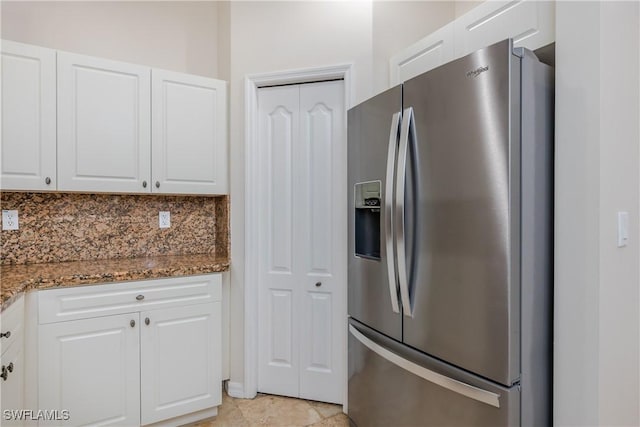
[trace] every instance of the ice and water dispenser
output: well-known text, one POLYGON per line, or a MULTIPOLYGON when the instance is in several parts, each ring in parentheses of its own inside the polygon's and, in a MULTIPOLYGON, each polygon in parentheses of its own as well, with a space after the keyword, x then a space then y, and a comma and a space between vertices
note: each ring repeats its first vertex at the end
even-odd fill
POLYGON ((380 218, 380 212, 382 200, 381 187, 381 181, 371 181, 356 184, 354 193, 355 201, 355 255, 360 257, 380 260, 380 231, 381 227, 380 218))

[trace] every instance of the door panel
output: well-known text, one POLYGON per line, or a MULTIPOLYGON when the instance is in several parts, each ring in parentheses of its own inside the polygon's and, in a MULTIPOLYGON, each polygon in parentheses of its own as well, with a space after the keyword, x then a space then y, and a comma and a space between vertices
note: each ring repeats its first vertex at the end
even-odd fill
POLYGON ((2 188, 14 190, 56 190, 56 54, 54 50, 2 40, 1 76, 2 96, 1 120, 2 126, 1 134, 2 146, 0 152, 0 173, 2 188))
POLYGON ((295 86, 261 88, 258 95, 259 113, 260 162, 259 166, 261 179, 260 198, 260 211, 264 213, 260 221, 259 244, 261 248, 259 283, 260 292, 259 301, 259 348, 258 391, 297 397, 299 393, 299 356, 295 349, 299 348, 299 321, 299 306, 296 301, 300 278, 296 267, 300 253, 294 245, 299 244, 294 238, 294 209, 295 205, 294 194, 294 168, 297 163, 297 154, 294 150, 294 142, 299 132, 299 89, 295 86))
POLYGON ((344 312, 346 264, 345 254, 346 244, 346 221, 344 214, 346 207, 346 162, 344 88, 344 81, 336 81, 300 85, 300 137, 298 145, 300 150, 299 181, 301 186, 296 203, 299 220, 296 239, 302 244, 301 276, 299 300, 301 305, 300 356, 300 397, 328 402, 341 403, 343 399, 343 377, 344 319, 339 316, 344 312))
MULTIPOLYGON (((387 184, 387 157, 389 153, 389 141, 393 115, 401 110, 402 90, 400 86, 388 90, 348 111, 348 215, 349 227, 348 238, 349 242, 348 251, 348 313, 352 317, 397 340, 402 340, 402 326, 400 314, 393 311, 390 290, 387 258, 394 255, 387 253, 385 242, 385 225, 388 219, 385 209, 381 209, 392 195, 386 192, 387 184), (382 193, 379 207, 368 212, 370 221, 363 221, 367 229, 360 233, 356 229, 356 214, 362 214, 356 207, 356 183, 379 182, 382 193), (356 238, 362 239, 373 236, 379 240, 379 257, 368 257, 356 256, 356 238)), ((392 151, 398 151, 394 144, 392 151)), ((397 288, 394 282, 391 288, 397 288)))
POLYGON ((153 182, 152 191, 156 193, 209 194, 227 193, 226 106, 226 82, 204 77, 153 69, 152 74, 152 166, 153 182))
POLYGON ((510 98, 519 91, 512 86, 511 43, 505 41, 408 81, 404 86, 404 107, 413 107, 416 133, 413 151, 418 167, 414 188, 406 197, 412 201, 416 239, 412 247, 411 278, 413 317, 404 317, 403 338, 408 345, 453 364, 506 385, 512 384, 519 376, 519 307, 516 293, 519 288, 518 217, 518 140, 511 141, 511 132, 517 125, 518 114, 511 115, 510 98))
POLYGON ((515 47, 523 47, 534 50, 547 45, 555 41, 555 1, 534 1, 530 0, 518 1, 499 0, 482 3, 454 21, 455 44, 454 49, 456 58, 466 55, 476 50, 508 38, 512 38, 515 47))
POLYGON ((357 322, 351 321, 349 337, 349 399, 348 415, 357 426, 441 426, 478 427, 515 426, 520 424, 519 415, 520 391, 518 386, 502 387, 439 361, 392 340, 357 322))
POLYGON ((141 392, 142 424, 148 424, 216 406, 221 404, 221 374, 220 369, 221 349, 215 344, 220 342, 220 301, 207 304, 201 304, 143 312, 140 317, 141 337, 141 383, 144 387, 141 392))
POLYGON ((67 53, 58 52, 58 158, 59 190, 73 190, 146 193, 150 192, 150 185, 143 186, 143 182, 150 179, 150 109, 150 69, 146 67, 67 53))
POLYGON ((58 410, 67 409, 71 418, 63 423, 59 420, 43 424, 42 420, 39 425, 74 425, 140 425, 140 389, 139 314, 135 313, 41 325, 39 329, 39 348, 46 349, 46 354, 39 358, 38 381, 39 407, 45 409, 58 410))
POLYGON ((454 58, 454 23, 449 23, 394 55, 390 59, 390 85, 397 85, 409 79, 446 63, 454 58))

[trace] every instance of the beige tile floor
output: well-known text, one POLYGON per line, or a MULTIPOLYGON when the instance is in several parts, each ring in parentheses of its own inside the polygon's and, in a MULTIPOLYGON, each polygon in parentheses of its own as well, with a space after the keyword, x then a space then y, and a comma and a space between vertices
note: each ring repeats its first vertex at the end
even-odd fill
POLYGON ((217 417, 197 423, 192 427, 242 427, 265 426, 295 426, 300 427, 304 426, 345 427, 349 426, 348 418, 342 412, 342 406, 318 402, 272 395, 260 394, 254 399, 238 399, 228 396, 224 391, 222 404, 218 409, 217 417))

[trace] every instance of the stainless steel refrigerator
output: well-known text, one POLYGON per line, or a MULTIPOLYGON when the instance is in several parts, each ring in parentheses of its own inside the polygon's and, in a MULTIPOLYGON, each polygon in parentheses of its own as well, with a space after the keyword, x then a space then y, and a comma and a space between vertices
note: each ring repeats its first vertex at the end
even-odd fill
POLYGON ((505 40, 411 79, 348 110, 349 259, 348 276, 349 341, 348 346, 348 416, 357 426, 551 426, 552 382, 552 245, 553 71, 528 50, 513 47, 512 40, 505 40))

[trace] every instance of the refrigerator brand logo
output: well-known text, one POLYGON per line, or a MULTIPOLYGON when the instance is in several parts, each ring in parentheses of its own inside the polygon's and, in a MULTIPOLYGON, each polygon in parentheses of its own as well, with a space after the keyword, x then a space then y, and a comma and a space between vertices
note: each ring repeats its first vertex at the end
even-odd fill
POLYGON ((489 67, 487 66, 483 66, 485 67, 479 67, 466 73, 466 76, 469 77, 476 77, 482 73, 486 71, 488 71, 489 67))

